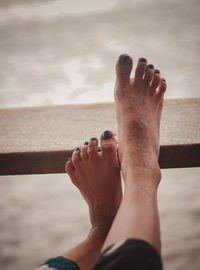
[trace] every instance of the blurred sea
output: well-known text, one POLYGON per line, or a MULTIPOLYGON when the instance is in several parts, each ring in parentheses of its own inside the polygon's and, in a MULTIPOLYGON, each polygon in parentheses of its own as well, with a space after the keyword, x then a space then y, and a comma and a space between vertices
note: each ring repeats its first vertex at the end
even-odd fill
MULTIPOLYGON (((199 31, 200 19, 200 0, 150 0, 107 0, 73 0, 0 0, 0 108, 34 106, 56 104, 107 102, 113 101, 113 88, 115 79, 114 68, 118 56, 123 53, 130 53, 136 63, 138 57, 146 57, 150 63, 160 70, 168 85, 166 98, 193 98, 200 97, 199 76, 200 54, 200 35, 199 31)), ((1 177, 0 202, 1 217, 0 222, 0 269, 9 270, 24 270, 31 269, 49 257, 58 255, 85 237, 89 227, 87 208, 78 192, 70 182, 67 175, 11 176, 1 177)), ((163 245, 163 257, 166 270, 195 270, 200 269, 200 194, 199 168, 176 170, 162 170, 163 178, 160 186, 159 199, 163 245)))

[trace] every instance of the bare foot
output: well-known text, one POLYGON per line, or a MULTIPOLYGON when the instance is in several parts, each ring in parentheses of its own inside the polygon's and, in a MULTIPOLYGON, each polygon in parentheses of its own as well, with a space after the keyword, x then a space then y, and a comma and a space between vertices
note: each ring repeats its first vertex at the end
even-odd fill
POLYGON ((154 69, 153 65, 148 65, 146 59, 143 58, 139 59, 135 72, 135 78, 130 78, 133 64, 130 56, 126 55, 121 55, 118 60, 116 66, 115 104, 118 125, 119 147, 119 156, 122 169, 122 173, 125 179, 128 168, 144 171, 144 170, 155 173, 154 178, 156 178, 159 184, 160 178, 160 171, 158 163, 159 149, 159 133, 161 112, 162 110, 164 93, 166 89, 166 84, 165 80, 161 78, 159 70, 154 69))
POLYGON ((93 230, 97 230, 105 236, 106 236, 109 230, 120 204, 122 196, 121 182, 119 166, 118 165, 116 141, 111 131, 105 131, 101 137, 101 152, 98 152, 98 140, 95 138, 90 139, 89 143, 87 142, 81 147, 75 149, 72 156, 72 160, 67 162, 65 169, 72 181, 77 187, 88 204, 89 208, 91 224, 93 230))

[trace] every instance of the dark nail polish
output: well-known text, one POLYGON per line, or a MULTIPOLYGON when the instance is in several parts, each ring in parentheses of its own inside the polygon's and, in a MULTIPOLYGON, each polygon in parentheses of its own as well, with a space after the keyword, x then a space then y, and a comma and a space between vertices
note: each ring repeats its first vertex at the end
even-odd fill
POLYGON ((76 151, 79 151, 80 148, 76 148, 76 151))
POLYGON ((160 71, 157 69, 155 69, 154 73, 156 74, 160 74, 160 71))
POLYGON ((94 141, 98 139, 94 137, 93 137, 89 140, 94 141))
POLYGON ((149 69, 153 69, 155 67, 151 64, 149 64, 147 68, 149 69))
POLYGON ((132 62, 132 60, 130 56, 126 54, 122 54, 121 56, 120 54, 118 61, 119 65, 124 66, 130 66, 132 62))
POLYGON ((90 143, 86 142, 85 141, 84 145, 88 145, 90 143))
POLYGON ((103 136, 103 140, 107 140, 112 138, 112 133, 111 132, 107 130, 108 131, 104 131, 103 136))
POLYGON ((163 77, 162 80, 163 82, 167 82, 166 81, 163 77))
POLYGON ((146 58, 143 58, 143 57, 138 60, 141 62, 147 62, 146 58))

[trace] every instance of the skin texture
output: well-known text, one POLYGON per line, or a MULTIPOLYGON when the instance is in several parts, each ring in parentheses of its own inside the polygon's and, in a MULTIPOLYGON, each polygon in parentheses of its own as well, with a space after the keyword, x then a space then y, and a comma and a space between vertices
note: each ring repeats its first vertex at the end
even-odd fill
POLYGON ((160 73, 155 73, 152 65, 148 65, 147 61, 138 61, 134 78, 130 77, 133 65, 132 59, 127 55, 121 55, 116 64, 115 104, 118 127, 119 145, 119 157, 121 164, 122 175, 125 183, 125 192, 119 209, 105 242, 102 250, 122 239, 129 238, 133 238, 145 240, 154 246, 158 252, 161 252, 160 232, 159 219, 157 204, 157 190, 161 177, 158 161, 159 149, 159 138, 160 120, 163 104, 163 100, 166 87, 166 81, 160 78, 160 73))
POLYGON ((116 141, 113 134, 108 132, 104 133, 108 136, 110 134, 112 138, 104 140, 101 136, 101 152, 97 152, 98 141, 95 137, 91 139, 88 144, 85 144, 80 148, 75 149, 72 156, 72 160, 66 163, 66 171, 69 175, 73 183, 79 190, 85 200, 88 204, 91 224, 91 229, 87 238, 75 248, 62 255, 63 256, 74 261, 79 265, 80 269, 91 269, 95 262, 98 256, 118 209, 121 202, 122 194, 120 173, 117 156, 117 148, 116 141))
POLYGON ((79 189, 89 208, 91 227, 88 237, 81 243, 71 250, 63 254, 63 256, 76 262, 81 270, 92 269, 100 252, 120 240, 128 238, 134 238, 143 240, 149 242, 160 254, 161 248, 159 218, 157 203, 157 190, 161 177, 158 161, 159 151, 159 137, 160 121, 163 104, 164 94, 166 90, 166 82, 162 79, 159 71, 154 69, 153 65, 149 65, 144 58, 139 60, 136 67, 134 78, 130 77, 133 65, 132 57, 126 55, 121 55, 116 64, 116 82, 114 95, 119 138, 118 151, 122 174, 125 185, 125 189, 123 199, 122 195, 120 173, 118 162, 116 142, 113 133, 111 139, 104 140, 101 136, 101 152, 97 152, 98 141, 94 138, 90 140, 89 144, 84 144, 81 148, 77 148, 72 155, 72 160, 66 163, 66 171, 69 175, 74 185, 79 189))

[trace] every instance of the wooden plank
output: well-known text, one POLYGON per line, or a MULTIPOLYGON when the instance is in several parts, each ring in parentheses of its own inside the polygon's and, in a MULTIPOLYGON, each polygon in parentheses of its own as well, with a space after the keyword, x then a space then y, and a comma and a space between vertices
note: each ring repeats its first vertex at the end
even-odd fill
POLYGON ((200 144, 192 144, 190 145, 173 145, 161 146, 159 160, 160 167, 164 169, 171 168, 177 168, 196 167, 200 167, 200 144))
MULTIPOLYGON (((104 130, 113 130, 116 135, 117 129, 113 104, 93 104, 91 105, 73 105, 46 107, 15 109, 6 109, 0 110, 0 175, 19 174, 48 173, 63 173, 66 159, 71 156, 72 149, 80 145, 91 137, 99 137, 104 130)), ((166 100, 164 106, 161 124, 161 148, 159 161, 161 168, 172 168, 195 167, 200 166, 200 99, 181 99, 179 100, 166 100)))

